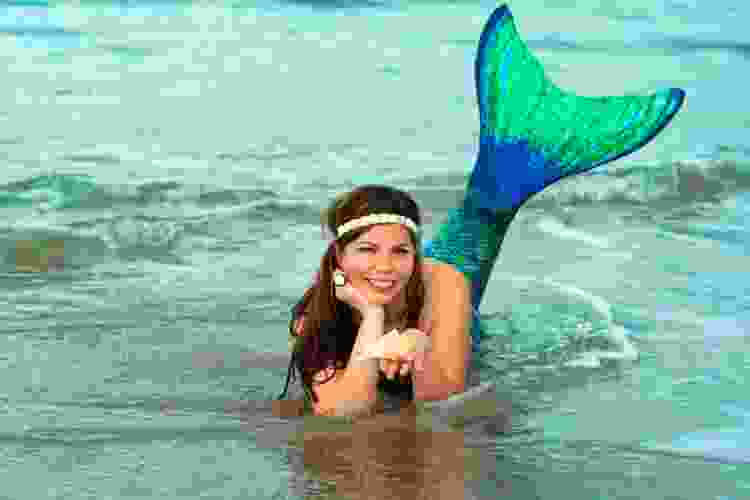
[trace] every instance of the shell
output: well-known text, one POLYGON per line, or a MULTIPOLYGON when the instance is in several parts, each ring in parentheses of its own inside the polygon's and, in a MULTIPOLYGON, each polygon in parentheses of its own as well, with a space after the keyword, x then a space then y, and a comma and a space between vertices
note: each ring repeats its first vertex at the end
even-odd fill
POLYGON ((431 344, 430 339, 427 335, 416 329, 410 329, 400 333, 395 329, 384 335, 376 342, 368 346, 363 355, 356 359, 359 360, 375 358, 386 359, 399 359, 409 353, 416 352, 423 352, 429 350, 431 344))

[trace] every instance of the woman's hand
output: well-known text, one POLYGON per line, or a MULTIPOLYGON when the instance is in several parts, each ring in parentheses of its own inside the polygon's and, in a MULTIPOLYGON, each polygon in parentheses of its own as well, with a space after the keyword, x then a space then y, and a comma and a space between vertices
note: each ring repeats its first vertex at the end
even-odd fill
MULTIPOLYGON (((342 286, 334 286, 335 290, 335 295, 337 299, 348 304, 357 310, 363 316, 375 309, 383 309, 383 305, 370 304, 363 293, 353 286, 349 280, 346 280, 346 283, 342 286)), ((343 272, 338 269, 335 271, 343 272)))
POLYGON ((397 374, 401 377, 406 377, 410 374, 423 371, 424 367, 425 353, 411 353, 398 359, 380 359, 380 371, 383 372, 388 379, 392 380, 397 374))
MULTIPOLYGON (((393 357, 385 358, 380 360, 380 369, 388 379, 393 379, 397 374, 401 377, 406 377, 411 373, 424 371, 424 367, 426 351, 418 350, 399 355, 393 355, 393 357)), ((408 329, 400 334, 408 334, 427 335, 420 330, 414 329, 408 329)))

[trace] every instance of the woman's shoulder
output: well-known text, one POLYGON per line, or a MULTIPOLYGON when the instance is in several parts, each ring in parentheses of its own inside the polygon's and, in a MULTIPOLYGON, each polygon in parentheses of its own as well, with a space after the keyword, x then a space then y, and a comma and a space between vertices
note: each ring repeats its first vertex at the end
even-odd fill
POLYGON ((432 258, 427 257, 423 259, 422 268, 425 278, 429 279, 436 274, 442 274, 446 273, 451 274, 463 274, 455 266, 432 258))
POLYGON ((424 258, 422 264, 422 274, 424 283, 425 295, 425 300, 418 324, 418 329, 429 335, 432 324, 432 315, 430 298, 432 295, 432 290, 435 274, 442 272, 440 268, 441 264, 440 262, 430 258, 424 258))
POLYGON ((429 330, 432 325, 432 319, 434 315, 433 309, 441 307, 437 302, 441 300, 440 297, 455 296, 454 292, 459 280, 463 280, 468 294, 468 281, 463 273, 452 265, 430 258, 424 258, 422 267, 425 290, 425 303, 423 311, 420 317, 420 325, 424 326, 423 331, 429 330), (452 292, 450 293, 443 293, 435 288, 441 286, 445 288, 444 292, 452 292))
POLYGON ((464 274, 460 270, 456 269, 453 265, 430 258, 423 259, 422 270, 426 293, 428 297, 435 286, 439 283, 456 283, 450 279, 454 280, 461 277, 466 278, 464 274), (442 279, 445 277, 449 279, 442 279))

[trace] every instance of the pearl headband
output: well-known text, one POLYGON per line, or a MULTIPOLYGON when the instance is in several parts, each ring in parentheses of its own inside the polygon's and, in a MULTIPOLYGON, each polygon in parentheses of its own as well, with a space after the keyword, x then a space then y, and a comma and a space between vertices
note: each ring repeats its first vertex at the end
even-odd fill
POLYGON ((350 231, 366 226, 376 224, 391 224, 395 223, 404 225, 417 235, 419 234, 419 230, 414 221, 404 216, 393 214, 373 214, 351 220, 341 225, 337 229, 337 234, 339 238, 350 231))

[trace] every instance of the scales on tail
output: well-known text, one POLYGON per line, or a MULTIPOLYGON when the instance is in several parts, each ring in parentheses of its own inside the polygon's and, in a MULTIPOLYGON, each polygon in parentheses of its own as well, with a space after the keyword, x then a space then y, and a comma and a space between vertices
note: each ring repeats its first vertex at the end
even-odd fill
POLYGON ((481 34, 475 64, 475 79, 480 121, 480 138, 479 151, 462 204, 451 212, 446 222, 439 226, 433 239, 425 244, 424 255, 453 265, 465 273, 471 283, 475 320, 480 303, 504 236, 517 211, 526 200, 562 178, 593 169, 637 150, 654 138, 670 121, 681 107, 686 94, 680 89, 668 89, 649 95, 633 95, 598 97, 585 97, 561 90, 546 75, 542 66, 519 37, 509 8, 503 4, 492 13, 481 34))

